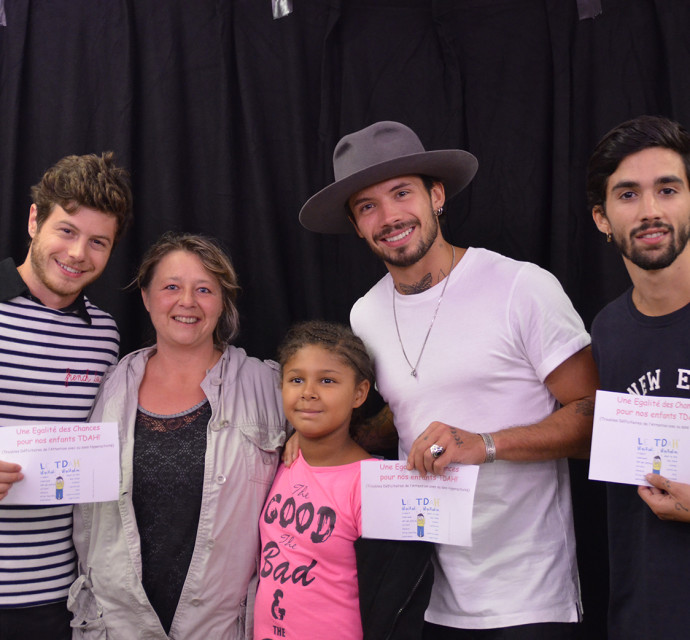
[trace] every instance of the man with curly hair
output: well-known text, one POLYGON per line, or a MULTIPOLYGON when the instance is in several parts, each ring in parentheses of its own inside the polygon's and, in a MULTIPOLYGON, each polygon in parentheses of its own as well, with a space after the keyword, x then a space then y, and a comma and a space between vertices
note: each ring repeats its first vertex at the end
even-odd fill
MULTIPOLYGON (((28 230, 31 241, 25 261, 17 268, 10 257, 0 262, 0 416, 0 428, 7 427, 86 421, 105 369, 117 362, 120 337, 114 319, 89 301, 82 291, 102 274, 114 247, 131 220, 132 199, 128 172, 115 165, 112 151, 100 155, 66 156, 49 169, 31 191, 33 202, 29 210, 28 230)), ((75 577, 75 554, 72 542, 72 505, 38 506, 0 504, 0 636, 5 640, 59 640, 71 638, 70 615, 65 606, 69 587, 75 577)), ((0 461, 0 501, 23 476, 20 466, 10 461, 0 461)))

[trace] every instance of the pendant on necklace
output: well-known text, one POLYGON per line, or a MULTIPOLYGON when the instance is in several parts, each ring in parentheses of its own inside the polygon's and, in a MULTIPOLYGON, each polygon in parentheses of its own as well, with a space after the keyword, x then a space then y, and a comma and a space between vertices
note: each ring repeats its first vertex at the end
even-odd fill
POLYGON ((397 336, 401 349, 404 358, 411 370, 410 375, 416 379, 417 375, 416 368, 420 362, 432 328, 439 310, 440 305, 450 278, 450 273, 452 272, 455 262, 455 247, 451 246, 452 251, 451 258, 451 263, 449 271, 446 277, 430 323, 423 342, 415 365, 413 366, 406 353, 402 340, 398 324, 395 301, 396 297, 395 283, 393 287, 392 309, 397 336))

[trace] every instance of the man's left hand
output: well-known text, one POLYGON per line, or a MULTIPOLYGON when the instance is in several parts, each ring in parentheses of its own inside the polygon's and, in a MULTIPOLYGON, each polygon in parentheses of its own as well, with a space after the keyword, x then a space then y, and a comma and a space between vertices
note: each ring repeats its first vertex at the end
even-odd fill
POLYGON ((690 485, 672 481, 658 474, 646 474, 646 480, 654 486, 650 487, 642 486, 638 487, 638 493, 642 499, 660 519, 686 522, 690 522, 690 485))
POLYGON ((410 451, 407 462, 407 469, 417 469, 423 477, 427 472, 440 475, 449 463, 474 464, 482 464, 486 457, 486 447, 481 436, 441 422, 433 422, 427 428, 415 441, 410 451), (431 445, 437 445, 442 447, 446 450, 438 457, 434 458, 431 451, 431 445))

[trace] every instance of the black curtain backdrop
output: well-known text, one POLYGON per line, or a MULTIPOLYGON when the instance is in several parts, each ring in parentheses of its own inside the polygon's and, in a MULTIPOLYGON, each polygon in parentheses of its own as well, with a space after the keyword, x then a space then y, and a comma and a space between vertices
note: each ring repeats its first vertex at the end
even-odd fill
MULTIPOLYGON (((7 23, 0 31, 0 256, 22 261, 26 253, 29 188, 59 157, 112 149, 133 174, 136 222, 115 252, 106 273, 88 295, 116 317, 122 333, 122 354, 144 344, 153 336, 137 292, 125 290, 146 247, 166 229, 209 233, 219 238, 231 254, 242 283, 240 344, 254 355, 270 358, 287 327, 296 320, 319 317, 347 322, 350 305, 385 272, 356 236, 326 237, 302 230, 296 216, 308 196, 332 181, 331 154, 340 136, 382 119, 400 120, 417 131, 428 149, 464 147, 479 157, 479 173, 468 189, 447 205, 446 238, 459 245, 484 247, 546 267, 558 277, 588 326, 597 311, 629 285, 620 259, 597 231, 584 204, 585 161, 599 137, 622 120, 644 113, 668 115, 690 127, 690 38, 690 4, 685 0, 601 0, 601 15, 582 19, 583 0, 295 0, 292 14, 274 20, 269 0, 5 0, 7 23)), ((584 638, 604 637, 607 584, 605 500, 601 483, 588 482, 586 462, 571 463, 585 614, 584 638)))

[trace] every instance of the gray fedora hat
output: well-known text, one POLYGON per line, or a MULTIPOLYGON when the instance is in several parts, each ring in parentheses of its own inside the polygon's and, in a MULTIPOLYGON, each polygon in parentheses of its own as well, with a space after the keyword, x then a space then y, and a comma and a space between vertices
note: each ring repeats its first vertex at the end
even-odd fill
POLYGON ((429 176, 443 182, 447 199, 451 197, 467 186, 476 173, 478 162, 472 154, 459 149, 451 150, 426 151, 418 137, 411 129, 401 123, 390 121, 381 121, 343 137, 336 146, 333 157, 335 182, 313 195, 303 206, 299 215, 300 223, 309 230, 321 233, 342 233, 353 232, 354 228, 348 219, 348 200, 352 195, 369 186, 401 175, 416 174, 429 176))

